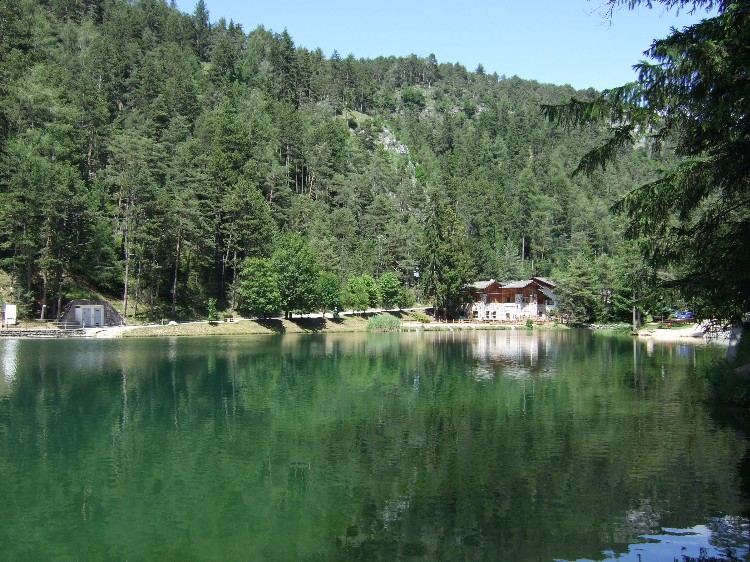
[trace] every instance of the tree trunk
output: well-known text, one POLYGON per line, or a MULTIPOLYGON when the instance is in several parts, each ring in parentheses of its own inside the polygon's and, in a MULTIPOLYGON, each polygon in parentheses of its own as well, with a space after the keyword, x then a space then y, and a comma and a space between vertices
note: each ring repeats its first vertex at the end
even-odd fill
POLYGON ((181 253, 182 231, 182 225, 180 225, 177 234, 176 255, 174 273, 173 279, 172 296, 172 315, 174 316, 176 313, 177 287, 179 268, 181 253))
POLYGON ((237 279, 237 254, 236 249, 233 254, 233 276, 232 289, 231 310, 231 314, 234 315, 236 299, 237 279))
POLYGON ((63 287, 63 275, 62 270, 58 270, 58 287, 56 308, 55 315, 59 321, 61 314, 61 310, 63 287))
POLYGON ((86 164, 87 168, 87 174, 89 181, 94 181, 96 177, 96 174, 94 170, 94 154, 96 146, 96 129, 90 131, 89 136, 86 164))
POLYGON ((222 298, 224 297, 226 288, 226 271, 227 265, 229 258, 230 250, 232 243, 232 236, 231 231, 227 243, 227 248, 226 252, 222 252, 222 262, 221 285, 221 292, 222 298))
POLYGON ((40 316, 40 320, 44 320, 45 316, 45 313, 47 305, 47 273, 43 271, 42 276, 42 294, 40 316))
POLYGON ((134 311, 133 316, 136 317, 138 312, 138 308, 140 292, 141 265, 141 259, 139 258, 137 262, 138 266, 137 267, 136 283, 135 296, 135 300, 134 311))
POLYGON ((126 216, 123 231, 124 261, 125 261, 124 268, 124 281, 123 302, 124 300, 123 309, 123 319, 127 318, 129 284, 129 247, 128 230, 127 207, 127 203, 125 208, 126 216))

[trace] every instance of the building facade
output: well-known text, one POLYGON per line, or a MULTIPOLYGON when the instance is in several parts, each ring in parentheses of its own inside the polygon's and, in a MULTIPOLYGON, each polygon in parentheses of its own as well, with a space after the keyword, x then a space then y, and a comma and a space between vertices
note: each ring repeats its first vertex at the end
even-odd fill
POLYGON ((547 279, 533 276, 530 280, 501 282, 491 279, 487 281, 478 281, 470 286, 473 297, 470 316, 474 319, 485 321, 516 321, 530 319, 546 319, 555 311, 557 304, 557 299, 554 292, 555 284, 547 279))

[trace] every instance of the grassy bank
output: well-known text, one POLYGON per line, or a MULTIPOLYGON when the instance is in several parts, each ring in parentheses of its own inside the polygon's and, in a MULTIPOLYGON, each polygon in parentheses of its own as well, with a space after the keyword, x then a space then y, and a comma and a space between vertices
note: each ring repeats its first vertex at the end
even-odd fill
MULTIPOLYGON (((417 312, 382 312, 342 316, 338 319, 324 318, 307 318, 255 320, 239 319, 232 322, 219 321, 211 324, 205 321, 182 323, 174 325, 158 325, 129 328, 118 335, 130 337, 210 336, 215 335, 223 336, 267 334, 366 332, 384 332, 424 330, 428 331, 449 330, 531 330, 523 325, 505 325, 485 323, 459 323, 425 322, 426 315, 417 312)), ((563 325, 534 325, 533 330, 564 330, 569 328, 563 325)), ((107 337, 105 333, 100 337, 107 337)))
POLYGON ((309 333, 362 332, 367 329, 367 318, 359 316, 347 316, 335 320, 328 318, 306 318, 255 320, 243 319, 232 322, 219 322, 215 323, 201 322, 184 323, 173 325, 142 326, 123 332, 122 337, 154 337, 177 336, 230 336, 264 334, 309 333))

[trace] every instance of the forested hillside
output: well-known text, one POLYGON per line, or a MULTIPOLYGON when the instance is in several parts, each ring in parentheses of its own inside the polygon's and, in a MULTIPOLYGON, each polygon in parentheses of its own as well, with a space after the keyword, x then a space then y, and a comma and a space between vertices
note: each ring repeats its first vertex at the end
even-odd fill
MULTIPOLYGON (((210 298, 227 308, 241 307, 260 276, 273 274, 284 252, 302 246, 331 285, 393 275, 413 292, 416 269, 426 295, 442 303, 450 299, 450 287, 475 278, 514 279, 538 274, 563 281, 563 297, 576 302, 578 317, 610 318, 628 314, 632 292, 649 276, 623 236, 623 221, 608 209, 623 194, 649 177, 654 165, 645 146, 622 156, 616 167, 590 177, 570 176, 581 156, 602 137, 595 127, 564 136, 542 117, 540 106, 595 94, 467 69, 429 57, 360 59, 296 47, 289 33, 260 28, 247 32, 231 21, 212 22, 202 0, 190 16, 159 0, 0 0, 0 268, 10 276, 13 296, 26 315, 39 315, 43 304, 53 318, 72 286, 86 284, 122 300, 127 314, 186 316, 205 309, 210 298)), ((310 307, 284 302, 278 310, 310 307)))

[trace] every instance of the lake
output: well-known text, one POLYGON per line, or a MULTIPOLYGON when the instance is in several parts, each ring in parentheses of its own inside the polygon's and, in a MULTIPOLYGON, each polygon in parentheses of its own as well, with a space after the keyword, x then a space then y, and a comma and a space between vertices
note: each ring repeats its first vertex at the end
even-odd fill
POLYGON ((648 342, 569 329, 565 331, 473 331, 440 333, 295 335, 223 338, 0 341, 0 560, 322 560, 351 559, 500 560, 665 560, 701 554, 747 556, 750 474, 747 428, 711 414, 700 369, 725 353, 721 347, 648 342))

